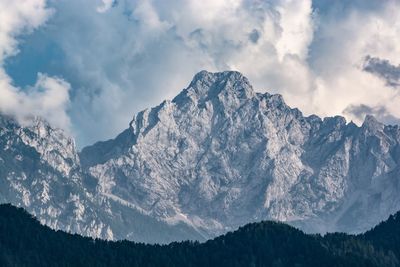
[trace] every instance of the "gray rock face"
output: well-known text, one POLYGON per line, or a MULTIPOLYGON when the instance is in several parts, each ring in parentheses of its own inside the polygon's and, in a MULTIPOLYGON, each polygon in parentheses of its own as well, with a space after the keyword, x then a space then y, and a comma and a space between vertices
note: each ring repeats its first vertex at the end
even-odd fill
POLYGON ((300 111, 287 106, 280 95, 261 94, 255 92, 247 79, 237 72, 211 73, 204 71, 196 75, 190 85, 171 101, 165 101, 157 107, 145 110, 135 115, 128 129, 114 139, 84 148, 78 156, 71 139, 58 130, 48 129, 52 134, 30 128, 8 125, 4 118, 0 126, 0 166, 7 166, 6 171, 1 167, 3 201, 10 201, 7 187, 17 192, 14 201, 28 207, 44 222, 52 226, 94 236, 129 239, 152 242, 166 242, 183 239, 204 239, 226 232, 246 223, 266 219, 285 221, 309 232, 344 231, 359 232, 369 228, 400 209, 400 128, 396 126, 385 126, 369 115, 361 128, 341 117, 321 119, 315 116, 304 117, 300 111), (41 196, 44 186, 38 186, 42 181, 52 181, 48 194, 55 196, 45 203, 41 196), (58 208, 52 220, 49 212, 37 212, 41 209, 47 210, 49 206, 58 208), (23 135, 23 131, 31 131, 37 135, 23 135), (34 163, 20 163, 19 157, 34 163), (79 211, 79 203, 84 207, 83 213, 79 211), (69 193, 80 197, 70 197, 69 193), (62 185, 70 186, 67 190, 62 185), (80 221, 77 214, 82 214, 80 221))
POLYGON ((69 138, 60 130, 51 128, 47 123, 35 117, 30 126, 23 127, 10 118, 3 116, 0 119, 0 198, 2 202, 9 202, 19 206, 26 207, 28 211, 36 215, 41 222, 46 224, 53 228, 82 233, 86 235, 113 238, 111 229, 100 220, 97 211, 92 202, 93 197, 84 187, 79 165, 79 159, 73 140, 69 138))

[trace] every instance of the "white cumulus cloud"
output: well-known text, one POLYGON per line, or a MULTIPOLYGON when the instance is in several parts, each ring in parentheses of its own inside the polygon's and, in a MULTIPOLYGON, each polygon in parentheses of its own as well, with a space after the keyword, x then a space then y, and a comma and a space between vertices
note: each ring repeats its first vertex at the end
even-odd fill
MULTIPOLYGON (((391 122, 400 117, 400 110, 396 108, 400 102, 399 90, 393 88, 380 76, 364 70, 366 56, 387 60, 394 66, 400 65, 400 19, 398 14, 400 3, 396 0, 370 2, 366 1, 286 0, 122 0, 117 1, 103 0, 59 0, 48 2, 56 13, 46 22, 49 26, 32 35, 43 44, 50 43, 58 47, 63 54, 62 61, 58 65, 59 77, 64 77, 72 84, 70 105, 67 100, 62 103, 71 107, 69 111, 73 126, 81 144, 87 144, 98 140, 112 137, 126 127, 134 113, 174 96, 189 83, 194 74, 203 69, 211 71, 237 70, 248 76, 256 90, 282 94, 291 106, 300 108, 306 114, 316 113, 321 116, 343 115, 361 124, 364 112, 372 112, 384 121, 391 122)), ((15 43, 11 49, 8 55, 15 54, 15 43)), ((9 36, 15 41, 14 34, 9 36)), ((39 20, 38 25, 44 22, 39 20)))
POLYGON ((97 9, 99 1, 89 0, 84 2, 75 0, 64 1, 60 0, 52 6, 58 11, 49 23, 55 30, 47 32, 49 40, 57 42, 64 52, 67 79, 77 83, 72 101, 71 114, 81 140, 86 143, 113 136, 126 127, 135 112, 173 97, 189 83, 194 74, 203 69, 213 71, 238 70, 247 75, 258 89, 285 93, 289 99, 303 94, 310 86, 311 74, 307 66, 308 47, 313 38, 313 12, 311 0, 303 1, 280 0, 276 1, 249 1, 241 0, 213 1, 176 0, 166 1, 157 0, 149 1, 118 1, 99 14, 97 9))
POLYGON ((97 7, 97 11, 100 13, 103 13, 107 11, 111 8, 114 3, 114 0, 102 0, 102 1, 101 5, 97 7))
POLYGON ((29 34, 43 24, 49 17, 52 13, 51 9, 46 8, 46 0, 26 0, 14 1, 0 0, 0 104, 0 111, 6 114, 14 116, 22 122, 26 122, 33 116, 41 116, 57 127, 70 128, 70 121, 66 111, 69 101, 69 97, 68 92, 70 88, 69 84, 59 78, 48 77, 48 75, 38 73, 38 79, 35 85, 28 88, 21 89, 13 85, 13 81, 7 74, 4 68, 4 62, 8 57, 15 56, 18 52, 18 37, 23 34, 29 34))
POLYGON ((364 63, 366 56, 378 57, 384 59, 388 59, 395 64, 399 64, 400 42, 400 18, 397 11, 400 10, 400 3, 396 1, 381 1, 381 8, 367 11, 354 8, 349 8, 344 16, 333 9, 331 16, 320 21, 319 28, 317 32, 318 40, 314 41, 312 48, 316 50, 311 67, 315 76, 315 90, 312 95, 313 101, 312 111, 322 115, 342 114, 358 123, 362 123, 362 118, 347 112, 351 106, 364 105, 372 107, 383 107, 394 116, 400 118, 400 111, 394 107, 399 104, 399 91, 387 85, 386 81, 364 70, 364 63))

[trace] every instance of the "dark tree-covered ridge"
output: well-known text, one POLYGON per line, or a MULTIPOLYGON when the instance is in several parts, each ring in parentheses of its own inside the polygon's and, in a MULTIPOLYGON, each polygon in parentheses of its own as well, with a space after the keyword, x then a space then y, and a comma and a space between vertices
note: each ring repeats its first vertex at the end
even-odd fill
POLYGON ((204 243, 192 242, 188 241, 166 245, 150 245, 124 241, 113 242, 93 239, 54 230, 42 225, 34 218, 22 209, 6 204, 0 206, 0 266, 138 266, 142 267, 151 266, 399 266, 400 250, 400 213, 392 216, 386 221, 364 234, 356 236, 336 233, 323 236, 317 235, 308 235, 299 230, 285 224, 276 222, 263 222, 249 224, 237 230, 204 243))

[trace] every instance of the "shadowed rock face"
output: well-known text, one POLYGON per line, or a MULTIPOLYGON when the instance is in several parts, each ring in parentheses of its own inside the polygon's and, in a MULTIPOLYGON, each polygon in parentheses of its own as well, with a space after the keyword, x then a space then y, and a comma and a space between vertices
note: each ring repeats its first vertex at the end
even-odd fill
MULTIPOLYGON (((286 221, 310 232, 340 231, 355 232, 366 230, 400 209, 400 189, 399 150, 400 130, 398 126, 385 126, 369 115, 361 127, 348 123, 341 117, 320 119, 316 116, 305 117, 299 110, 288 107, 280 95, 261 94, 255 92, 247 79, 238 72, 211 73, 203 71, 196 75, 190 85, 171 101, 165 101, 157 107, 145 110, 135 115, 128 128, 115 139, 84 148, 78 157, 73 145, 68 146, 68 141, 58 141, 58 136, 47 139, 49 143, 60 143, 55 149, 69 162, 60 164, 51 153, 47 156, 34 141, 25 145, 37 153, 40 160, 49 162, 53 169, 60 172, 61 177, 69 177, 72 169, 76 170, 76 179, 67 179, 67 184, 74 181, 93 206, 93 216, 103 224, 102 233, 112 233, 114 238, 141 239, 142 229, 149 229, 155 240, 166 241, 190 238, 208 238, 238 227, 249 222, 270 219, 286 221), (149 228, 145 223, 152 219, 158 227, 149 228), (132 224, 139 213, 142 223, 132 224), (175 238, 169 239, 162 232, 167 232, 175 238)), ((57 193, 53 199, 57 203, 57 193)))

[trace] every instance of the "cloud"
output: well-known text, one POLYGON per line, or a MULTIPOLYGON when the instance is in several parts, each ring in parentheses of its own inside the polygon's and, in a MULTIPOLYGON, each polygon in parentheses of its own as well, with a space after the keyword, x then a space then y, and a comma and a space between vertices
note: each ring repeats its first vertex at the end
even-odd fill
POLYGON ((111 7, 117 3, 115 0, 102 0, 102 5, 98 6, 97 8, 97 12, 102 13, 107 12, 111 7))
POLYGON ((0 37, 0 63, 3 64, 4 59, 17 53, 17 43, 16 36, 23 33, 29 33, 46 21, 52 10, 45 9, 45 0, 33 0, 11 1, 6 1, 2 0, 0 3, 0 16, 1 20, 0 37))
POLYGON ((367 56, 364 63, 363 70, 376 75, 381 78, 385 80, 387 85, 394 87, 398 87, 400 84, 400 65, 396 66, 392 65, 389 60, 377 58, 375 57, 367 56))
MULTIPOLYGON (((88 143, 113 136, 126 127, 134 114, 142 109, 159 103, 164 99, 173 97, 189 83, 194 74, 203 69, 213 71, 238 70, 249 76, 257 88, 272 88, 276 92, 287 92, 295 97, 301 95, 309 86, 309 72, 306 61, 309 46, 313 37, 313 23, 311 1, 248 1, 240 0, 218 1, 185 1, 181 0, 165 1, 118 1, 118 5, 109 5, 99 13, 97 7, 104 2, 94 1, 61 0, 51 3, 56 13, 48 23, 48 27, 39 32, 28 41, 56 44, 65 55, 59 73, 72 83, 72 93, 70 114, 81 144, 88 143), (289 91, 295 85, 299 91, 289 91), (291 75, 295 71, 302 74, 296 76, 291 75)), ((54 68, 43 68, 41 72, 51 72, 54 68)))
POLYGON ((0 92, 1 96, 0 101, 0 106, 3 113, 14 115, 21 123, 29 123, 33 115, 34 116, 39 116, 44 118, 56 127, 60 127, 68 130, 70 125, 70 121, 68 116, 65 111, 67 109, 69 102, 69 97, 68 92, 70 88, 69 84, 60 78, 48 77, 47 75, 39 73, 37 81, 35 85, 23 91, 11 85, 11 81, 2 73, 0 76, 0 92))
POLYGON ((396 13, 400 6, 399 1, 380 1, 371 8, 368 4, 362 8, 360 2, 356 1, 354 5, 346 3, 344 8, 332 8, 323 12, 324 17, 319 17, 317 30, 314 34, 316 37, 310 47, 310 54, 309 63, 315 77, 314 91, 311 95, 313 99, 312 111, 320 115, 327 115, 342 114, 358 123, 363 122, 357 117, 344 112, 349 106, 365 105, 372 107, 384 106, 395 118, 400 115, 394 107, 399 99, 396 92, 377 76, 365 71, 363 66, 366 55, 373 55, 380 58, 387 58, 397 64, 398 59, 397 55, 400 51, 400 21, 396 13))
POLYGON ((378 120, 384 123, 393 125, 394 124, 400 124, 400 118, 394 116, 383 106, 372 107, 362 104, 360 105, 351 105, 344 110, 344 114, 351 115, 349 116, 356 117, 359 121, 363 121, 367 115, 371 115, 375 116, 378 120))
POLYGON ((14 116, 22 122, 26 122, 33 116, 41 116, 57 127, 68 128, 70 123, 68 115, 66 114, 69 98, 68 92, 70 88, 69 84, 59 78, 53 78, 43 74, 38 74, 38 78, 34 86, 22 89, 13 85, 13 82, 4 69, 4 61, 11 56, 15 56, 18 52, 18 37, 23 34, 27 34, 31 33, 45 22, 52 13, 52 10, 46 8, 46 2, 43 0, 24 0, 22 1, 0 1, 0 16, 1 20, 0 35, 0 111, 7 114, 14 116))
POLYGON ((367 2, 359 0, 349 1, 305 0, 301 1, 289 0, 228 0, 224 1, 208 0, 203 1, 187 0, 115 1, 101 0, 59 0, 48 3, 55 12, 45 26, 36 31, 26 39, 22 54, 31 61, 15 61, 23 65, 32 61, 36 57, 28 55, 38 53, 33 47, 55 47, 62 55, 56 65, 48 58, 37 71, 63 77, 72 84, 69 114, 81 145, 114 136, 127 126, 134 113, 174 96, 188 84, 194 74, 204 68, 211 71, 238 70, 245 74, 259 91, 281 93, 290 105, 298 107, 307 114, 315 113, 322 116, 342 114, 358 123, 362 120, 355 112, 348 112, 351 106, 382 107, 395 118, 400 116, 398 109, 399 93, 375 74, 364 70, 365 57, 369 55, 390 60, 393 67, 400 63, 400 20, 397 15, 400 4, 395 0, 367 2))

